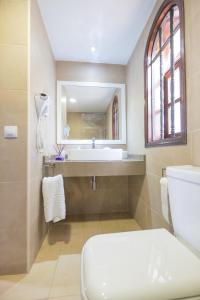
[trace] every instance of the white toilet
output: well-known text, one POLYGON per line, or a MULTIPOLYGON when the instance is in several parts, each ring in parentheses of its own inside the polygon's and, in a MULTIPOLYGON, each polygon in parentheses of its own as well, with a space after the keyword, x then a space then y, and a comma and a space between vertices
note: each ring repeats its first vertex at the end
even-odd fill
POLYGON ((200 300, 200 168, 191 166, 180 166, 178 167, 168 167, 167 170, 171 211, 175 237, 164 229, 147 230, 141 231, 122 233, 108 234, 96 236, 89 239, 84 246, 81 259, 81 295, 83 300, 172 300, 183 299, 200 300))

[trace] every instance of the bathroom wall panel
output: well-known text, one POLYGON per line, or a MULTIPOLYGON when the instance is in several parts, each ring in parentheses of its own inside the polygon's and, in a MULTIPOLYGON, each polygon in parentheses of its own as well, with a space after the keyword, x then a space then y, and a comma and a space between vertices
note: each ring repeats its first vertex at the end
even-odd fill
POLYGON ((3 275, 8 274, 12 274, 25 273, 27 268, 26 249, 27 244, 26 239, 26 226, 21 225, 23 226, 19 227, 16 226, 11 229, 10 227, 6 228, 1 228, 0 231, 0 238, 1 236, 0 245, 0 258, 1 256, 0 265, 0 274, 3 275))
POLYGON ((35 258, 40 247, 46 232, 46 225, 44 219, 44 213, 41 190, 42 172, 42 154, 37 152, 36 147, 36 136, 37 118, 35 106, 35 100, 34 98, 35 94, 43 92, 48 94, 50 96, 49 115, 46 123, 45 148, 45 153, 51 153, 53 150, 53 146, 55 143, 55 96, 56 80, 55 63, 46 32, 36 0, 30 0, 30 36, 29 59, 29 101, 28 112, 29 116, 28 137, 28 218, 27 216, 28 224, 28 268, 30 268, 35 258))
POLYGON ((27 140, 27 91, 21 90, 0 90, 0 125, 1 129, 0 142, 0 151, 1 155, 0 160, 0 170, 3 170, 0 173, 0 182, 17 181, 25 181, 27 174, 27 144, 26 146, 27 140), (19 138, 12 140, 4 139, 3 134, 3 125, 17 125, 18 127, 19 138))
MULTIPOLYGON (((83 178, 67 178, 65 181, 66 185, 71 185, 66 191, 69 198, 68 214, 88 214, 97 213, 97 214, 113 212, 123 212, 128 210, 128 202, 127 198, 128 192, 128 184, 120 190, 110 184, 108 189, 107 186, 108 179, 113 177, 106 177, 103 179, 99 179, 102 177, 97 177, 97 191, 93 192, 89 184, 88 188, 89 177, 85 182, 83 178), (98 186, 101 180, 101 188, 98 186)), ((93 63, 78 62, 56 61, 56 76, 57 80, 72 81, 86 81, 120 83, 126 83, 126 67, 122 65, 99 64, 93 63)), ((126 145, 108 145, 114 148, 126 148, 126 145)), ((116 179, 112 182, 117 182, 118 187, 120 187, 120 179, 116 179)), ((91 145, 80 145, 81 147, 86 148, 91 147, 91 145)), ((66 148, 73 148, 75 145, 67 145, 66 148)), ((106 145, 97 145, 97 148, 101 148, 106 145)))
POLYGON ((187 145, 181 146, 160 147, 144 149, 144 128, 143 123, 144 117, 144 113, 143 109, 144 105, 144 54, 147 38, 155 15, 163 0, 158 0, 153 12, 136 46, 127 66, 128 114, 128 147, 131 154, 140 151, 146 153, 146 175, 140 183, 135 177, 130 177, 129 182, 129 201, 133 216, 143 228, 155 228, 164 227, 172 231, 171 224, 167 224, 162 215, 160 193, 160 179, 162 175, 162 168, 171 165, 191 164, 200 165, 199 153, 200 149, 200 125, 199 110, 200 108, 198 83, 200 78, 200 65, 199 61, 200 41, 198 29, 200 25, 200 1, 188 0, 184 1, 185 7, 185 35, 186 57, 186 75, 187 97, 187 120, 188 126, 187 145))
POLYGON ((1 0, 0 3, 0 154, 0 198, 1 202, 0 215, 0 274, 12 274, 26 271, 27 257, 27 234, 26 236, 27 224, 26 212, 27 208, 27 171, 27 78, 28 28, 28 1, 24 0, 9 1, 7 0, 1 0), (14 125, 18 126, 18 138, 11 140, 3 139, 3 125, 14 125))
POLYGON ((1 0, 0 3, 0 37, 1 43, 11 45, 9 44, 22 45, 27 45, 27 27, 28 21, 27 4, 28 0, 17 0, 13 1, 7 0, 1 0))
POLYGON ((95 63, 77 62, 57 61, 56 64, 56 74, 57 80, 76 81, 87 81, 102 82, 121 83, 125 83, 126 81, 126 67, 122 65, 101 64, 95 63))
POLYGON ((0 44, 0 63, 1 67, 0 78, 0 89, 15 90, 27 90, 27 47, 26 45, 10 44, 2 44, 4 43, 0 44))
POLYGON ((200 54, 200 37, 199 33, 200 21, 200 2, 193 0, 185 1, 185 16, 186 48, 186 63, 187 79, 186 83, 187 89, 188 118, 188 127, 191 134, 191 141, 192 163, 195 165, 200 166, 200 113, 199 115, 200 108, 199 91, 200 69, 199 52, 200 54))

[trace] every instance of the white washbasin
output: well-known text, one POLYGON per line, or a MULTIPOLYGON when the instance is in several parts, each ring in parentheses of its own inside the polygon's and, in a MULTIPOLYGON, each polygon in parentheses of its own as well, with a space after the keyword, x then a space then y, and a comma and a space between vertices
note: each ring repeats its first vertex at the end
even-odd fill
POLYGON ((68 160, 79 161, 105 161, 122 160, 122 153, 123 153, 122 149, 69 149, 67 152, 68 156, 68 160))

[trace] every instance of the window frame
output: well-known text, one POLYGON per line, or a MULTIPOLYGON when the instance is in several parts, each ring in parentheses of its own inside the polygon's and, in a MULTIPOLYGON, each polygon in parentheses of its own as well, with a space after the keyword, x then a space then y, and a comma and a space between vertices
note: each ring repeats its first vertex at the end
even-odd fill
POLYGON ((112 139, 114 140, 118 140, 119 138, 119 102, 117 94, 116 96, 115 94, 114 99, 112 105, 112 139))
MULTIPOLYGON (((184 5, 183 0, 165 0, 158 11, 156 15, 150 31, 146 46, 145 52, 144 63, 144 76, 145 90, 144 88, 145 96, 144 114, 145 128, 145 147, 155 147, 175 145, 180 145, 187 144, 187 128, 186 105, 186 79, 185 56, 185 40, 184 17, 184 5), (180 57, 179 61, 180 65, 180 87, 181 109, 181 119, 182 131, 174 136, 170 136, 162 138, 158 140, 153 141, 149 141, 149 127, 148 94, 148 62, 149 52, 153 50, 154 43, 156 36, 159 31, 160 26, 166 15, 171 8, 176 5, 177 5, 179 9, 180 27, 180 57)), ((166 112, 164 107, 164 109, 163 116, 166 112)), ((167 131, 164 127, 162 131, 167 131)))

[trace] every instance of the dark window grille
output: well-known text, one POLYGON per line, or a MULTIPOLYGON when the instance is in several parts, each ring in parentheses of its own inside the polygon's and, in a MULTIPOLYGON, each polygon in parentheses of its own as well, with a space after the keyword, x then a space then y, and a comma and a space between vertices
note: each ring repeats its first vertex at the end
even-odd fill
POLYGON ((145 53, 144 69, 145 75, 145 146, 149 147, 165 145, 186 144, 187 140, 186 117, 185 80, 185 65, 184 42, 184 13, 183 0, 165 0, 157 14, 151 29, 147 43, 145 53))

